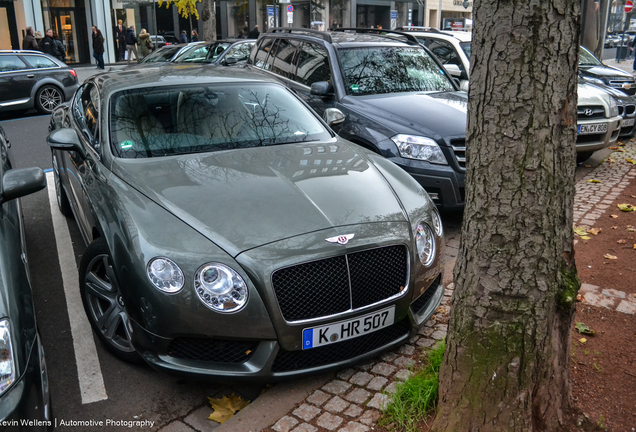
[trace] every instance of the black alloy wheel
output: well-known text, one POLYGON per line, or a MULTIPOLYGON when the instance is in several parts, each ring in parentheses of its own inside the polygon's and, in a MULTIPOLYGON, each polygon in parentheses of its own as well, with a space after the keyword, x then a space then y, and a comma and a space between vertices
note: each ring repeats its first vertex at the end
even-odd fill
POLYGON ((72 217, 73 215, 70 203, 61 183, 59 172, 59 166, 56 155, 54 152, 52 155, 52 163, 56 196, 58 207, 63 215, 67 217, 72 217))
POLYGON ((144 362, 136 351, 132 343, 131 327, 108 248, 104 239, 100 237, 90 244, 82 257, 80 268, 80 291, 84 307, 92 327, 94 331, 107 349, 117 357, 127 362, 139 364, 144 362))
POLYGON ((45 85, 37 91, 35 99, 35 106, 38 111, 43 114, 51 114, 54 109, 59 105, 64 102, 64 96, 62 92, 59 88, 52 85, 45 85))

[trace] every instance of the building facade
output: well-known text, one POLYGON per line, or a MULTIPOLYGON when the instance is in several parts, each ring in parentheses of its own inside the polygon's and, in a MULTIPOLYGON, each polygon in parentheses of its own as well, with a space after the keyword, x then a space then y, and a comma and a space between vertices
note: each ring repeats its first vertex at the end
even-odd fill
MULTIPOLYGON (((186 19, 179 16, 177 7, 146 0, 0 0, 0 49, 21 49, 26 27, 30 26, 44 34, 49 27, 57 33, 66 50, 66 61, 70 64, 84 64, 93 63, 91 29, 95 24, 106 38, 104 59, 106 63, 114 63, 119 58, 115 30, 119 19, 126 28, 134 25, 137 35, 143 28, 152 34, 179 35, 183 29, 190 35, 192 28, 201 34, 201 22, 194 18, 186 19)), ((305 28, 324 30, 334 27, 354 27, 394 29, 409 25, 439 27, 452 22, 455 27, 461 22, 464 26, 472 16, 472 1, 458 0, 418 0, 414 1, 370 0, 289 0, 288 4, 277 0, 218 0, 214 2, 216 12, 217 38, 244 36, 257 25, 261 32, 275 26, 305 28)), ((197 3, 200 15, 203 3, 197 3)))

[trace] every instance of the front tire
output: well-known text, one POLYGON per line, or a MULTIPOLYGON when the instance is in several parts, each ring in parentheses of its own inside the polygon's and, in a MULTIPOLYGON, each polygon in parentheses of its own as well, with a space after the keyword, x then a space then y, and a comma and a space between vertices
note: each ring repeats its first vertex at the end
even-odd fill
POLYGON ((62 103, 64 102, 64 96, 62 92, 58 87, 51 85, 44 85, 37 91, 35 99, 35 109, 42 114, 51 114, 54 109, 62 103))
POLYGON ((137 364, 143 363, 142 359, 135 349, 132 343, 132 331, 130 322, 126 311, 112 259, 105 240, 100 237, 89 245, 81 259, 79 276, 80 280, 80 291, 83 304, 92 328, 106 348, 117 357, 127 362, 137 364))
POLYGON ((57 203, 61 213, 67 217, 72 217, 73 215, 69 200, 63 187, 61 183, 59 172, 59 166, 56 155, 54 152, 52 155, 52 163, 57 203))

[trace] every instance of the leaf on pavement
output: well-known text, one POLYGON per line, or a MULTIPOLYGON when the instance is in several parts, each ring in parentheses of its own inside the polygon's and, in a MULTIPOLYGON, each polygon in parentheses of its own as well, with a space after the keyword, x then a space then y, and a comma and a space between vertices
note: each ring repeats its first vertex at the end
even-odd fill
POLYGON ((613 147, 609 147, 609 149, 613 150, 617 150, 619 148, 616 146, 611 146, 613 147))
POLYGON ((617 260, 618 258, 616 256, 608 254, 606 254, 605 253, 604 258, 612 260, 617 260))
POLYGON ((588 240, 591 238, 588 236, 581 236, 580 238, 584 240, 588 240))
POLYGON ((610 215, 612 219, 613 218, 615 219, 619 217, 618 215, 617 215, 610 215))
POLYGON ((595 335, 595 331, 590 329, 589 326, 585 325, 584 323, 578 322, 574 325, 579 333, 580 334, 593 335, 591 336, 595 335))
POLYGON ((584 344, 588 341, 587 340, 586 338, 582 338, 578 341, 582 344, 584 344))
POLYGON ((622 239, 621 239, 616 242, 619 244, 626 244, 626 240, 622 239))
POLYGON ((602 181, 595 179, 590 179, 586 182, 591 183, 602 183, 602 181))
POLYGON ((597 235, 601 232, 602 232, 602 228, 592 228, 588 230, 588 233, 592 234, 596 236, 597 235))
POLYGON ((617 229, 619 227, 615 226, 610 227, 613 229, 617 229))
POLYGON ((636 161, 632 160, 633 159, 626 158, 625 160, 630 163, 635 164, 636 164, 636 161))
POLYGON ((230 396, 224 396, 218 399, 213 399, 208 397, 210 404, 214 411, 208 418, 222 424, 231 418, 238 411, 242 409, 251 402, 246 401, 232 393, 230 396))
POLYGON ((633 205, 625 203, 621 204, 617 204, 618 208, 622 211, 626 212, 630 212, 635 210, 635 208, 633 205))
POLYGON ((588 233, 587 232, 586 228, 582 227, 574 227, 573 229, 575 234, 580 235, 578 236, 583 236, 588 233))
POLYGON ((611 158, 608 158, 608 162, 613 163, 615 162, 615 160, 611 158))

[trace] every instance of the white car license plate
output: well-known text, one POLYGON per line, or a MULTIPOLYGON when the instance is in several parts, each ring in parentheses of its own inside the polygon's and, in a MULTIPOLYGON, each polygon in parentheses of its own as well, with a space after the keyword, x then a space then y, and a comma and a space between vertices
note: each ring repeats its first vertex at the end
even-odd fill
POLYGON ((631 119, 626 119, 622 121, 621 126, 622 127, 630 127, 634 125, 635 121, 635 119, 633 118, 631 119))
POLYGON ((578 126, 578 135, 594 134, 603 133, 607 132, 608 128, 608 123, 598 123, 596 124, 586 124, 578 126))
POLYGON ((391 307, 364 315, 350 320, 333 323, 318 327, 303 329, 303 349, 310 349, 355 338, 363 335, 368 334, 389 326, 394 323, 395 305, 391 307))

